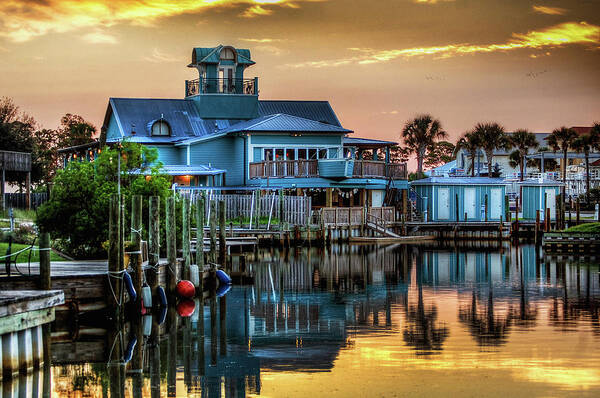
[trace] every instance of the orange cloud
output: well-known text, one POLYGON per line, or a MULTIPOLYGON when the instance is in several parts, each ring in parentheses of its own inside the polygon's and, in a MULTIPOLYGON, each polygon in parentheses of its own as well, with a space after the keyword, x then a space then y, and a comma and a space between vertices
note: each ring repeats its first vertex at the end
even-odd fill
POLYGON ((535 12, 548 15, 564 15, 567 11, 566 9, 558 7, 553 7, 543 6, 533 5, 532 7, 535 12))
POLYGON ((530 31, 524 34, 514 33, 511 39, 504 43, 481 45, 465 44, 451 44, 439 46, 384 50, 377 50, 369 48, 349 48, 361 55, 334 60, 312 61, 289 66, 298 67, 325 67, 338 66, 355 63, 362 64, 369 64, 385 62, 400 58, 408 58, 419 56, 433 55, 441 58, 445 58, 468 54, 502 52, 520 49, 536 49, 556 47, 572 44, 594 45, 600 44, 600 26, 586 23, 568 22, 537 31, 530 31))
POLYGON ((175 2, 171 0, 126 0, 110 2, 103 0, 52 0, 36 1, 14 0, 1 0, 0 5, 0 37, 4 37, 16 42, 23 42, 50 33, 59 33, 71 31, 83 28, 98 27, 109 27, 121 23, 144 24, 152 24, 156 19, 188 13, 201 12, 211 8, 233 6, 250 6, 245 12, 246 16, 269 15, 274 11, 269 7, 276 5, 297 8, 299 3, 324 0, 179 0, 175 2))

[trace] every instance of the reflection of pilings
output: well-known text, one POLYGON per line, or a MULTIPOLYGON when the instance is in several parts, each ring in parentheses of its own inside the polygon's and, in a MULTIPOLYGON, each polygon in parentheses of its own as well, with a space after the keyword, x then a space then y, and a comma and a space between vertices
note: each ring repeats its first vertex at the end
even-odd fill
POLYGON ((157 320, 153 319, 152 329, 151 334, 149 341, 150 372, 151 398, 160 398, 160 388, 161 384, 160 369, 160 345, 159 326, 157 320))
POLYGON ((42 325, 43 351, 43 392, 42 394, 43 398, 48 398, 52 396, 51 389, 51 328, 51 324, 50 323, 42 325))
POLYGON ((217 314, 216 298, 213 296, 210 300, 210 311, 211 333, 211 365, 216 365, 217 361, 217 314))
POLYGON ((125 366, 122 362, 123 353, 122 350, 122 324, 116 323, 113 328, 108 334, 109 360, 107 372, 109 379, 109 389, 111 398, 124 398, 124 383, 125 385, 124 370, 125 366))
POLYGON ((221 356, 227 356, 227 335, 226 318, 227 310, 226 297, 225 295, 219 298, 219 303, 220 337, 220 352, 221 356))
POLYGON ((183 353, 184 377, 184 383, 187 387, 189 393, 192 379, 191 375, 192 361, 191 355, 192 351, 191 334, 191 321, 190 317, 183 318, 183 345, 182 349, 183 353))
POLYGON ((176 311, 174 307, 170 307, 168 311, 167 320, 168 340, 167 363, 167 393, 168 397, 176 397, 176 381, 177 359, 177 329, 178 319, 176 311))

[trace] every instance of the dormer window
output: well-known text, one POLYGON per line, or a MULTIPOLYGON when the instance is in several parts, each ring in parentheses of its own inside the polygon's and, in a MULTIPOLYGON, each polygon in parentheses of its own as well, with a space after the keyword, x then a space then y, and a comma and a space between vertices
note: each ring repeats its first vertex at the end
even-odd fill
POLYGON ((223 60, 229 60, 234 61, 235 59, 235 53, 233 49, 229 47, 225 47, 221 50, 220 55, 220 59, 223 60))
POLYGON ((170 136, 171 134, 171 130, 169 125, 166 121, 162 120, 158 120, 152 125, 151 134, 153 136, 170 136))

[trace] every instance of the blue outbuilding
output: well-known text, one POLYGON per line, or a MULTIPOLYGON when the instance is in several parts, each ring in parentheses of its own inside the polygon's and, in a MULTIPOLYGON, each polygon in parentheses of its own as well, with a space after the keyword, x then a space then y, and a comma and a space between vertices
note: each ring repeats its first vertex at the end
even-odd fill
POLYGON ((410 184, 416 195, 417 210, 423 214, 427 214, 427 221, 445 221, 498 221, 506 219, 505 182, 498 178, 476 177, 432 177, 414 181, 410 184), (487 218, 486 215, 486 202, 487 204, 487 218))
POLYGON ((528 220, 536 220, 536 211, 540 209, 540 219, 544 220, 546 208, 550 209, 551 220, 554 220, 556 216, 556 198, 559 194, 563 183, 555 180, 539 179, 532 179, 518 183, 521 189, 522 218, 528 220))

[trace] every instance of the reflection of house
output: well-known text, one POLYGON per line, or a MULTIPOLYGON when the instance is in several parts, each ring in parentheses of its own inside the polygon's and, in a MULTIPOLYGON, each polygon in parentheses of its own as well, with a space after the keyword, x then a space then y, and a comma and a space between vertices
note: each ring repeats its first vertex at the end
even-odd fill
POLYGON ((376 201, 385 189, 391 187, 406 189, 406 165, 390 161, 389 147, 396 143, 374 140, 345 137, 352 131, 343 127, 329 103, 325 101, 285 101, 259 100, 259 79, 245 77, 246 69, 255 64, 248 50, 219 45, 213 48, 194 48, 189 67, 198 70, 198 79, 186 81, 184 99, 111 98, 108 103, 101 137, 109 144, 127 140, 156 148, 167 172, 180 187, 223 187, 230 191, 248 188, 287 188, 301 191, 311 188, 317 202, 330 206, 336 202, 331 193, 342 193, 344 198, 351 192, 361 204, 371 199, 376 207, 382 205, 376 201), (372 160, 362 160, 362 154, 366 151, 373 152, 372 160))

